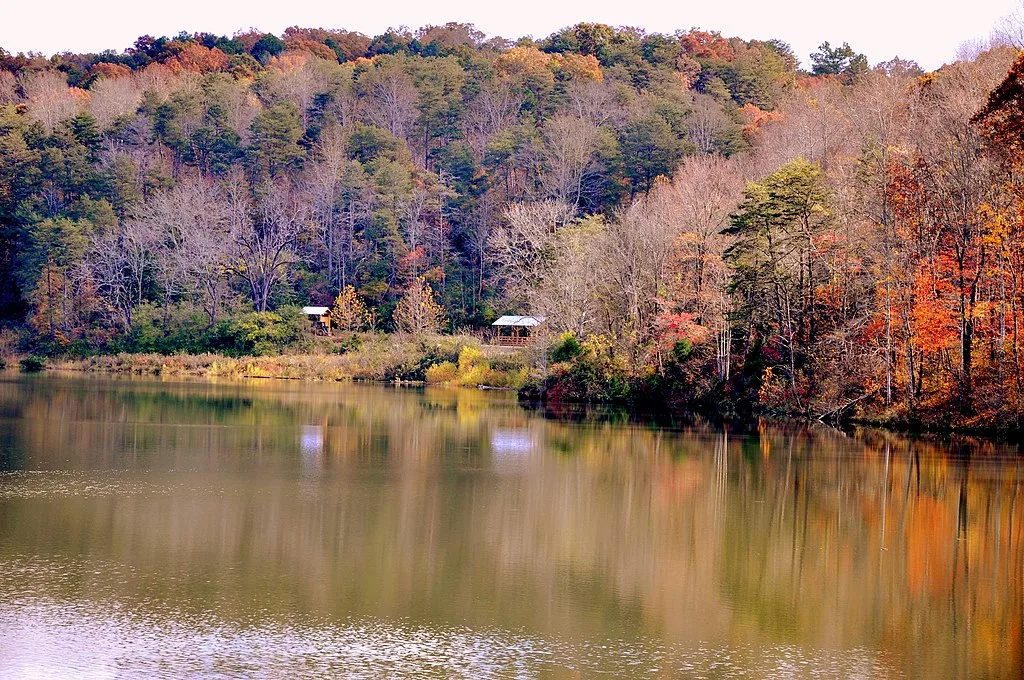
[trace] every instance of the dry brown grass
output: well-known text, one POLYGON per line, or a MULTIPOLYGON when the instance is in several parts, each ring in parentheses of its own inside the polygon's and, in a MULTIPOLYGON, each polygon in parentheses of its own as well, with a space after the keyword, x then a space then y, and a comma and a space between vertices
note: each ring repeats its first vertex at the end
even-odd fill
POLYGON ((318 346, 314 353, 253 357, 231 357, 215 354, 184 355, 124 354, 97 356, 79 360, 52 360, 47 365, 53 369, 140 375, 189 376, 227 378, 267 378, 332 381, 359 380, 389 381, 396 380, 420 380, 428 366, 456 358, 464 347, 480 348, 479 340, 466 336, 438 336, 418 337, 398 335, 363 334, 359 348, 342 354, 332 353, 329 345, 318 346))

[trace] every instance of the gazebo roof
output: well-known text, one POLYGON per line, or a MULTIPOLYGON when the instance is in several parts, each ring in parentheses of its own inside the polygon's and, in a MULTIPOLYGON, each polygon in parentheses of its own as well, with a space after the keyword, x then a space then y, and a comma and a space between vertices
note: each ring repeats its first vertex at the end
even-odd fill
POLYGON ((491 324, 495 326, 533 327, 538 326, 545 321, 545 316, 518 316, 509 315, 501 317, 491 324))
POLYGON ((329 312, 329 307, 323 307, 307 306, 302 308, 302 314, 313 316, 312 315, 320 316, 324 315, 329 312))

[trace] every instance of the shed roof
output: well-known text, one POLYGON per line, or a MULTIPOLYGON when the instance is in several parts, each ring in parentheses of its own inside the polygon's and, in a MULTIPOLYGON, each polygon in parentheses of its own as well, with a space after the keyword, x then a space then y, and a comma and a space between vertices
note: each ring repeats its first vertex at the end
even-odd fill
POLYGON ((516 316, 509 315, 501 317, 491 324, 494 326, 507 326, 530 327, 534 327, 539 325, 545 321, 545 316, 516 316))
POLYGON ((306 315, 314 315, 321 316, 326 314, 330 311, 328 307, 321 307, 307 306, 302 308, 302 313, 306 315))

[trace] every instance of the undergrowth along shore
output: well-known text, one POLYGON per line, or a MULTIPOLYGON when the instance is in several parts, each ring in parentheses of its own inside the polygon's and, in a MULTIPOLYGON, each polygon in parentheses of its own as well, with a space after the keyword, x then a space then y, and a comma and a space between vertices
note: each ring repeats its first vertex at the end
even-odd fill
POLYGON ((51 369, 104 373, 222 378, 271 378, 301 380, 336 381, 358 380, 396 382, 422 382, 517 389, 523 385, 529 376, 532 360, 531 351, 509 351, 505 348, 482 345, 478 339, 468 336, 434 336, 422 337, 364 334, 358 341, 335 345, 320 345, 310 352, 257 356, 230 356, 212 353, 189 354, 125 353, 93 356, 79 359, 47 359, 44 366, 51 369))
MULTIPOLYGON (((21 357, 21 370, 29 372, 46 369, 127 375, 234 379, 259 378, 317 381, 363 381, 437 384, 517 390, 522 400, 557 414, 571 408, 605 405, 635 412, 696 413, 734 420, 766 416, 807 421, 816 420, 818 414, 781 412, 759 408, 757 403, 741 394, 689 381, 683 366, 694 359, 688 346, 677 348, 664 376, 633 376, 596 340, 579 341, 564 335, 549 346, 510 348, 485 345, 472 336, 419 336, 366 333, 304 345, 301 350, 260 356, 232 356, 214 353, 188 354, 124 353, 75 358, 21 357)), ((824 420, 830 424, 859 425, 909 433, 954 434, 1020 439, 1023 431, 1019 422, 987 422, 977 417, 967 419, 947 411, 909 413, 856 403, 824 420)))

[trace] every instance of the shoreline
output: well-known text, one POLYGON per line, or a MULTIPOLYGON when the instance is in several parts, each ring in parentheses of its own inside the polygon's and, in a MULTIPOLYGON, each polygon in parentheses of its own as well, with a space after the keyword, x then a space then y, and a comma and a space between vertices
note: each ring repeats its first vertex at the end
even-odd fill
MULTIPOLYGON (((296 382, 341 382, 410 387, 453 387, 510 392, 519 392, 516 385, 443 381, 433 382, 422 379, 379 376, 341 372, 356 365, 343 354, 290 354, 234 357, 217 354, 121 354, 97 355, 83 359, 54 360, 47 365, 47 371, 132 377, 157 376, 204 380, 233 379, 286 380, 296 382)), ((543 412, 554 418, 584 417, 605 410, 626 413, 645 421, 699 417, 739 423, 747 418, 777 420, 811 425, 817 423, 844 432, 853 427, 864 427, 902 435, 936 437, 972 437, 1017 443, 1024 440, 1024 428, 989 425, 938 425, 902 419, 855 416, 832 422, 805 415, 770 413, 752 413, 745 417, 734 414, 730 416, 697 409, 655 409, 634 403, 588 402, 567 401, 558 403, 521 400, 523 407, 543 412)))
MULTIPOLYGON (((255 356, 232 356, 211 353, 166 355, 151 353, 124 353, 96 355, 80 359, 52 358, 41 360, 40 369, 93 374, 144 376, 167 376, 212 379, 224 378, 273 379, 313 382, 361 382, 408 385, 446 384, 500 390, 518 390, 530 372, 525 357, 489 349, 474 339, 456 336, 438 336, 430 338, 405 338, 395 341, 367 343, 364 347, 341 353, 301 353, 255 356)), ((17 359, 13 359, 8 365, 17 365, 17 359)))
MULTIPOLYGON (((508 370, 493 370, 486 355, 487 347, 461 338, 434 339, 430 341, 406 342, 341 354, 292 354, 232 357, 218 354, 195 354, 169 355, 124 353, 94 356, 82 359, 55 359, 47 361, 46 370, 82 374, 192 378, 201 380, 234 379, 287 380, 297 382, 347 382, 410 387, 447 386, 517 393, 528 370, 520 358, 519 373, 511 376, 508 370), (426 380, 428 369, 448 364, 452 371, 442 380, 426 380), (465 359, 467 347, 472 359, 465 359)), ((546 412, 553 417, 566 417, 609 408, 654 421, 696 416, 737 422, 749 418, 779 419, 795 423, 818 423, 842 431, 855 427, 865 427, 903 435, 937 437, 973 437, 996 441, 1019 443, 1024 440, 1024 427, 989 424, 962 425, 930 423, 924 420, 851 414, 837 421, 819 419, 811 415, 753 411, 747 415, 717 413, 712 410, 653 408, 644 404, 601 402, 568 402, 550 403, 521 400, 525 407, 546 412)), ((503 355, 492 354, 488 359, 493 360, 503 355)))

